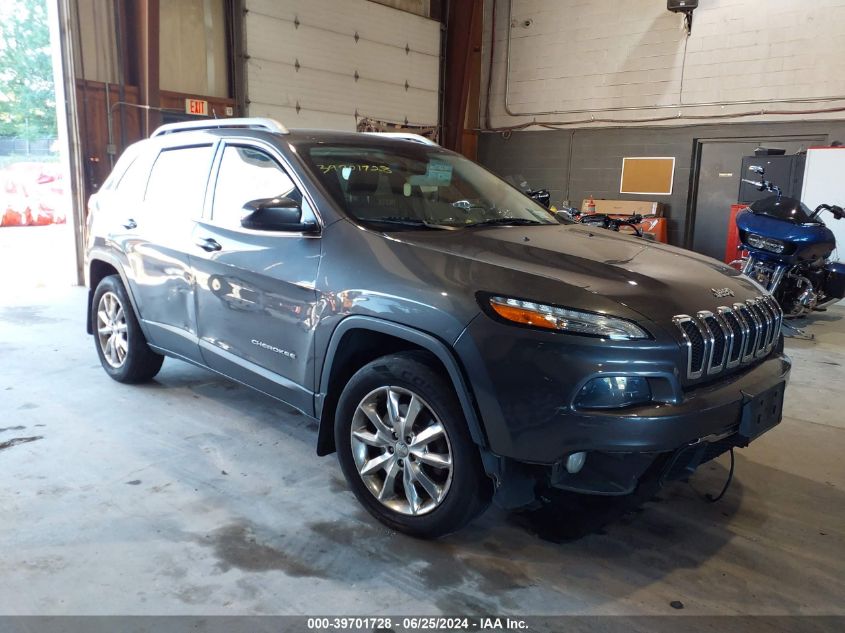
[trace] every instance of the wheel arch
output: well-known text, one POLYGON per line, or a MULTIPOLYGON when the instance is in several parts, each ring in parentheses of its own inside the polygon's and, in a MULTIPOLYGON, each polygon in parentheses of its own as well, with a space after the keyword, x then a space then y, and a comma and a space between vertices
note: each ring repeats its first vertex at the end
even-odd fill
POLYGON ((93 302, 94 294, 98 285, 105 277, 116 274, 120 277, 142 329, 145 329, 140 319, 136 302, 122 265, 116 259, 97 252, 90 257, 87 269, 88 295, 86 322, 86 330, 88 334, 93 334, 94 323, 93 319, 94 311, 93 302))
POLYGON ((420 350, 429 352, 444 369, 454 388, 474 442, 481 447, 486 446, 486 439, 475 404, 471 388, 457 359, 446 343, 430 334, 402 325, 367 316, 348 316, 335 328, 326 350, 320 376, 318 392, 315 396, 315 415, 319 422, 318 431, 317 454, 322 456, 335 452, 334 437, 334 416, 341 391, 348 380, 358 369, 376 358, 399 351, 420 350))

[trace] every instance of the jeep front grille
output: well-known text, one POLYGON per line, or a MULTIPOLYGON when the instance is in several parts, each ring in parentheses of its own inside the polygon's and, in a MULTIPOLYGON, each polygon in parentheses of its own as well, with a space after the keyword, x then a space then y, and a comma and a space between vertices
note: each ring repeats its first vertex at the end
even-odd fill
POLYGON ((768 354, 777 342, 784 314, 777 303, 771 296, 762 296, 742 303, 736 303, 731 307, 719 307, 715 312, 699 311, 695 316, 685 315, 674 316, 673 321, 680 330, 685 346, 687 379, 693 380, 713 375, 738 366, 748 364, 768 354))

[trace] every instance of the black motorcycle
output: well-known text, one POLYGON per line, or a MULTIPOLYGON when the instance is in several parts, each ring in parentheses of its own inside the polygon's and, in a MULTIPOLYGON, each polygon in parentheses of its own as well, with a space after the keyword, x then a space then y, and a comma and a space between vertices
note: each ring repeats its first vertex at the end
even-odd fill
POLYGON ((550 200, 550 194, 549 190, 545 189, 538 189, 534 190, 528 189, 524 191, 528 196, 546 208, 549 209, 551 205, 550 200))
POLYGON ((584 224, 618 232, 622 229, 630 229, 632 234, 638 237, 644 237, 644 233, 640 225, 643 220, 643 216, 639 214, 634 214, 625 218, 617 218, 604 214, 595 213, 593 214, 585 214, 574 208, 569 207, 558 211, 558 214, 567 219, 584 224))
POLYGON ((504 179, 515 187, 523 192, 527 196, 548 209, 551 209, 551 201, 550 190, 543 188, 533 189, 527 180, 520 173, 513 176, 508 176, 504 179))

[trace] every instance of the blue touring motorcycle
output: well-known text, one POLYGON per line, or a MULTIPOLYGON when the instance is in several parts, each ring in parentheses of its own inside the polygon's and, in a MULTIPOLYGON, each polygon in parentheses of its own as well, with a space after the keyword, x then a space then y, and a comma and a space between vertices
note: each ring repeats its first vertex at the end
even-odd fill
POLYGON ((830 257, 836 247, 835 236, 820 218, 822 211, 829 211, 837 221, 845 217, 845 213, 840 206, 821 204, 813 212, 799 200, 783 196, 780 188, 765 179, 765 169, 759 165, 748 168, 760 176, 760 181, 743 180, 763 191, 770 191, 773 196, 756 201, 737 215, 736 222, 742 247, 748 251, 748 256, 734 263, 745 274, 764 286, 778 301, 787 317, 799 317, 833 304, 845 297, 845 263, 831 261, 830 257))

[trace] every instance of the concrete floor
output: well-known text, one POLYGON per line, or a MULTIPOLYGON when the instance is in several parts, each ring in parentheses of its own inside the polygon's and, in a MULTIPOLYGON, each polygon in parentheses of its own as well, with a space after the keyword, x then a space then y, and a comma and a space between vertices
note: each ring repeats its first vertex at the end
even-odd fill
POLYGON ((0 614, 433 614, 438 612, 516 614, 669 614, 673 600, 683 603, 683 614, 845 614, 845 390, 845 308, 836 308, 813 319, 814 342, 788 341, 795 363, 783 424, 738 455, 734 483, 721 503, 706 503, 701 495, 719 490, 726 475, 726 456, 705 468, 688 484, 676 483, 651 499, 618 501, 559 498, 543 512, 510 516, 494 508, 462 533, 434 543, 419 542, 388 531, 364 513, 347 490, 335 459, 314 456, 315 426, 279 403, 190 366, 169 359, 154 384, 132 388, 111 381, 101 369, 83 325, 85 289, 45 287, 0 298, 0 614))

